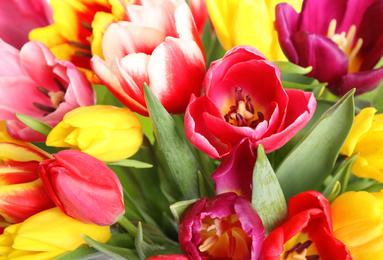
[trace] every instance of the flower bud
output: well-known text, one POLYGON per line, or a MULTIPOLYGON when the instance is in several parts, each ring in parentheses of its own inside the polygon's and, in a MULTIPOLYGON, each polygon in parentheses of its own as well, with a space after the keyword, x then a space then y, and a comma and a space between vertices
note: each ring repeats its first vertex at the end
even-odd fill
POLYGON ((98 105, 96 106, 80 107, 71 111, 64 116, 63 121, 58 124, 48 135, 46 143, 50 146, 63 147, 67 147, 78 150, 91 155, 102 161, 117 161, 128 158, 136 153, 142 143, 143 137, 141 122, 133 112, 128 109, 104 105, 98 105))
POLYGON ((108 168, 104 163, 93 157, 85 153, 75 150, 65 150, 53 155, 55 159, 52 159, 41 162, 39 168, 39 173, 49 195, 54 202, 64 213, 85 223, 93 223, 101 226, 105 226, 113 224, 118 220, 125 211, 123 201, 123 196, 121 183, 113 171, 108 168))

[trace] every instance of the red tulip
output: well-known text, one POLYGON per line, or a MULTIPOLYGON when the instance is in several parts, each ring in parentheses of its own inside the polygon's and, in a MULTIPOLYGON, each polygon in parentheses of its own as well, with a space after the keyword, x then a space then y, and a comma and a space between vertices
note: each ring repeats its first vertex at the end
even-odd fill
POLYGON ((182 251, 189 259, 197 260, 208 259, 245 259, 254 260, 258 259, 261 249, 265 234, 261 219, 247 200, 233 193, 224 193, 208 199, 203 198, 194 203, 183 215, 180 223, 179 232, 179 240, 182 251))
POLYGON ((153 256, 147 259, 148 260, 191 260, 185 256, 181 255, 156 255, 158 256, 153 256))
POLYGON ((67 61, 59 60, 40 42, 29 42, 24 45, 20 51, 4 42, 0 38, 0 53, 2 57, 0 61, 0 96, 3 97, 0 101, 0 120, 7 120, 7 125, 8 131, 12 137, 22 140, 40 142, 45 141, 45 136, 33 130, 22 123, 15 117, 15 112, 35 118, 51 126, 57 125, 62 119, 64 114, 79 106, 86 106, 95 104, 95 95, 91 85, 87 80, 84 74, 77 69, 73 64, 67 61))
POLYGON ((120 21, 109 26, 103 37, 103 53, 105 61, 95 55, 91 61, 92 68, 103 83, 121 102, 133 111, 148 117, 148 113, 144 96, 143 84, 147 83, 151 90, 169 113, 184 113, 192 93, 199 97, 202 93, 202 83, 206 69, 206 62, 203 48, 189 8, 184 1, 169 0, 159 1, 150 0, 142 1, 142 5, 127 5, 130 21, 120 21))
POLYGON ((266 154, 281 147, 288 141, 309 121, 313 114, 316 106, 316 101, 312 93, 291 89, 284 90, 281 84, 280 70, 262 54, 253 47, 249 46, 238 46, 227 52, 223 58, 212 63, 206 75, 204 82, 206 89, 205 95, 198 98, 192 96, 185 115, 185 128, 186 136, 193 145, 211 157, 217 159, 229 154, 233 147, 244 138, 249 138, 254 145, 263 144, 266 154))
POLYGON ((123 201, 123 196, 121 183, 113 171, 108 168, 104 163, 93 157, 85 153, 75 150, 65 150, 53 155, 55 159, 47 160, 40 163, 39 169, 39 173, 49 195, 54 202, 64 213, 85 223, 92 223, 102 226, 114 224, 122 215, 125 211, 123 201))
POLYGON ((299 194, 290 199, 289 204, 288 220, 281 226, 273 230, 266 238, 263 245, 263 259, 267 260, 288 259, 333 260, 351 260, 351 257, 345 245, 335 238, 333 234, 330 207, 329 203, 323 195, 315 191, 308 191, 299 194), (301 255, 294 258, 292 258, 297 255, 301 255))

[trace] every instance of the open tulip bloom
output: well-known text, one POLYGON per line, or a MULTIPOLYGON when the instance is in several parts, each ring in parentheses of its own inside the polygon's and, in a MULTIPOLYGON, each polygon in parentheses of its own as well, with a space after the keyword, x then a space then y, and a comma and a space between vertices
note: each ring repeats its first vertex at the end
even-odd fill
POLYGON ((163 260, 383 260, 383 147, 383 0, 49 0, 0 0, 0 191, 0 260, 99 260, 104 259, 163 260))

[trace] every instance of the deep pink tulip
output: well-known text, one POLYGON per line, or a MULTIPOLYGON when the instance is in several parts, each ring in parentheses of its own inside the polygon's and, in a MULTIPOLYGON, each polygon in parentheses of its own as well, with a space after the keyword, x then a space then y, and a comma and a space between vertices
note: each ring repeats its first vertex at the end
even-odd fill
POLYGON ((67 215, 85 223, 92 223, 102 226, 114 224, 125 212, 123 200, 122 186, 119 180, 113 171, 108 168, 104 163, 93 157, 80 151, 74 150, 63 150, 52 156, 56 159, 47 160, 40 163, 39 170, 40 176, 49 195, 55 204, 67 215))
POLYGON ((186 136, 192 144, 212 158, 217 159, 229 154, 233 147, 244 138, 249 138, 254 145, 263 144, 266 154, 281 147, 288 141, 309 121, 313 114, 316 106, 316 101, 312 93, 291 89, 284 90, 281 84, 280 70, 262 54, 252 46, 237 46, 226 53, 223 58, 212 63, 206 75, 204 82, 206 92, 204 96, 197 98, 193 96, 186 111, 185 118, 185 128, 186 136))
POLYGON ((0 2, 0 38, 15 48, 20 49, 28 40, 28 35, 31 30, 35 28, 47 26, 53 22, 52 10, 47 0, 4 0, 0 2))
POLYGON ((253 143, 252 144, 248 137, 240 141, 232 150, 229 155, 225 156, 220 164, 212 175, 211 177, 215 183, 215 190, 216 194, 220 194, 228 192, 235 192, 239 196, 243 197, 250 201, 252 197, 252 183, 253 171, 256 160, 256 150, 253 143))
POLYGON ((192 94, 198 96, 202 95, 202 82, 205 74, 206 64, 203 48, 189 8, 184 1, 176 0, 170 0, 160 1, 149 0, 142 1, 142 5, 126 5, 130 21, 120 21, 109 26, 103 37, 103 53, 105 61, 95 55, 91 61, 92 68, 103 83, 121 102, 133 111, 148 117, 148 113, 143 90, 143 83, 147 83, 154 94, 169 113, 184 113, 186 107, 192 94))
POLYGON ((14 138, 26 141, 33 141, 38 142, 45 141, 45 137, 22 123, 15 117, 15 112, 21 114, 33 117, 51 126, 57 125, 62 119, 65 114, 77 107, 93 105, 95 102, 95 95, 92 86, 87 80, 84 74, 77 69, 73 64, 67 61, 61 61, 54 57, 50 50, 41 43, 32 41, 25 44, 20 51, 0 40, 0 54, 2 58, 0 61, 0 96, 2 97, 0 101, 0 120, 7 120, 7 128, 10 135, 14 138))
POLYGON ((250 202, 234 193, 224 193, 208 199, 202 198, 189 207, 182 217, 179 229, 179 242, 183 253, 191 259, 195 260, 210 259, 242 259, 257 260, 260 254, 263 241, 265 236, 264 229, 261 219, 251 206, 250 202))
POLYGON ((383 68, 372 69, 383 55, 383 26, 383 4, 383 0, 338 0, 334 1, 326 0, 304 0, 301 13, 297 13, 290 5, 283 3, 276 5, 276 27, 281 47, 288 59, 292 62, 305 67, 312 66, 313 70, 307 75, 317 79, 321 82, 328 82, 328 89, 336 95, 341 96, 348 92, 351 88, 356 88, 356 95, 372 90, 383 80, 383 68))

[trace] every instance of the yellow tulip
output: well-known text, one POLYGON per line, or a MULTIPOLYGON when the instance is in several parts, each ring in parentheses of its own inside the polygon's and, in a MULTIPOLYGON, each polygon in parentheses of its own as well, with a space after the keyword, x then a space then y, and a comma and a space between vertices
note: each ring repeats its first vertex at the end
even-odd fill
POLYGON ((383 114, 375 114, 377 109, 370 107, 362 110, 355 118, 353 126, 340 152, 342 154, 349 157, 355 154, 359 154, 356 159, 352 167, 351 172, 359 177, 366 178, 371 178, 383 182, 383 114))
POLYGON ((228 50, 239 45, 250 45, 255 47, 266 56, 269 60, 286 60, 279 45, 276 30, 274 29, 275 13, 275 6, 279 3, 286 2, 293 6, 296 11, 300 11, 302 0, 215 0, 206 0, 209 14, 216 31, 219 39, 224 49, 228 50))
POLYGON ((77 108, 67 113, 62 120, 48 135, 46 142, 47 146, 64 147, 68 147, 74 149, 80 150, 85 153, 89 154, 102 161, 117 161, 128 158, 136 153, 142 144, 143 138, 142 126, 140 120, 135 116, 133 112, 126 108, 121 108, 104 105, 97 105, 77 108))
POLYGON ((34 215, 21 223, 12 225, 6 228, 0 238, 0 259, 25 260, 39 260, 52 259, 68 251, 72 251, 81 245, 86 244, 85 240, 80 236, 83 234, 88 236, 97 241, 104 243, 108 241, 111 236, 109 227, 103 227, 92 224, 85 224, 62 213, 59 208, 51 208, 34 215))
POLYGON ((360 260, 383 259, 383 221, 383 192, 378 192, 370 193, 363 191, 358 192, 347 192, 341 195, 332 202, 331 207, 331 211, 333 223, 334 236, 346 245, 354 260, 360 260))

